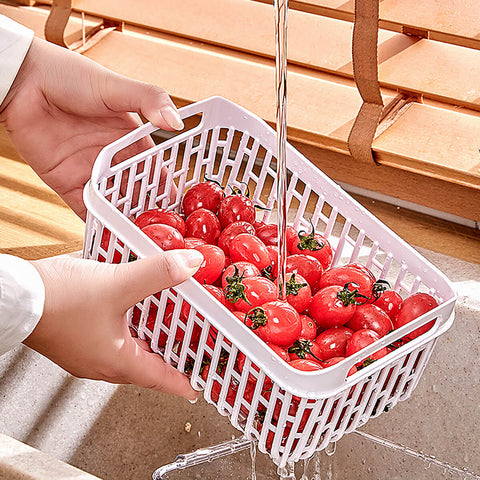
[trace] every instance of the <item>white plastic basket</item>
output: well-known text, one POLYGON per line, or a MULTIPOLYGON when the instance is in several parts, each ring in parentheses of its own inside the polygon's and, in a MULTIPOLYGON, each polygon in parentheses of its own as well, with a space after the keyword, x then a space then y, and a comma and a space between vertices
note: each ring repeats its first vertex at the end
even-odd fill
MULTIPOLYGON (((190 370, 193 388, 203 389, 205 400, 215 404, 221 415, 228 415, 232 424, 250 438, 258 440, 259 449, 269 454, 279 466, 308 457, 411 395, 433 350, 437 337, 448 329, 453 322, 455 295, 452 287, 444 275, 340 188, 290 145, 287 149, 287 168, 289 173, 287 204, 294 227, 308 229, 311 221, 328 239, 334 251, 334 265, 355 262, 364 263, 378 278, 387 279, 404 297, 417 291, 427 292, 438 298, 438 307, 334 366, 315 372, 299 372, 279 359, 264 343, 194 280, 145 299, 130 312, 130 323, 137 331, 139 337, 150 341, 151 348, 181 371, 190 370), (436 323, 430 330, 351 376, 346 377, 350 367, 364 358, 433 319, 436 323), (245 399, 245 388, 250 374, 258 378, 254 394, 245 399), (212 360, 206 381, 201 378, 200 371, 204 355, 212 360), (269 398, 262 397, 261 392, 266 375, 274 382, 269 398), (166 307, 173 304, 174 314, 169 325, 162 324, 166 307), (242 373, 235 366, 239 351, 247 357, 242 373), (180 319, 180 313, 185 301, 191 306, 187 322, 180 319), (207 339, 211 325, 219 331, 213 346, 207 339), (194 327, 203 329, 198 343, 190 341, 194 327), (225 358, 225 351, 229 354, 221 376, 217 372, 219 364, 225 358), (227 395, 230 385, 235 385, 236 396, 233 402, 227 395), (218 398, 212 399, 212 386, 222 386, 218 398), (297 411, 292 410, 292 395, 300 398, 297 411), (157 316, 154 327, 147 320, 152 313, 157 316)), ((182 118, 195 117, 199 122, 196 126, 134 156, 117 162, 116 153, 156 131, 156 127, 146 124, 104 148, 99 155, 83 197, 88 210, 83 257, 107 261, 128 261, 131 252, 142 258, 159 252, 159 247, 136 227, 130 219, 155 206, 179 210, 184 191, 205 177, 245 190, 247 184, 255 204, 272 209, 275 205, 276 188, 275 175, 276 133, 263 120, 231 102, 217 96, 180 109, 182 118), (159 188, 161 167, 166 175, 165 190, 159 188), (104 235, 105 228, 113 233, 108 237, 104 235)), ((261 219, 268 222, 272 213, 264 209, 261 219)))

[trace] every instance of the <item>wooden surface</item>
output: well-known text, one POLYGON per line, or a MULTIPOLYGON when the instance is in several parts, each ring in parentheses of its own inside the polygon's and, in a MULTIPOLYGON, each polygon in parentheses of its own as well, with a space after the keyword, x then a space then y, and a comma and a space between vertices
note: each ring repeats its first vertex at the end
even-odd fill
POLYGON ((82 248, 84 224, 49 187, 42 182, 29 166, 24 163, 10 143, 3 129, 0 129, 0 253, 7 253, 31 260, 75 251, 82 248))
MULTIPOLYGON (((396 95, 395 82, 411 91, 429 91, 431 98, 424 98, 425 103, 416 103, 375 139, 373 148, 383 167, 354 165, 347 151, 348 134, 361 103, 361 99, 348 73, 352 69, 349 63, 351 23, 292 10, 290 16, 291 64, 288 77, 288 138, 310 152, 308 158, 318 164, 335 157, 335 165, 327 165, 328 174, 333 178, 356 186, 420 204, 478 222, 480 218, 480 157, 478 153, 480 133, 480 111, 452 106, 446 99, 475 104, 480 96, 478 81, 479 51, 412 38, 392 32, 381 32, 380 71, 391 88, 382 88, 385 102, 396 95), (433 71, 437 58, 445 67, 433 71), (464 69, 453 68, 466 59, 464 69), (466 58, 455 53, 459 48, 466 58)), ((75 6, 135 22, 156 25, 155 31, 127 24, 122 32, 112 32, 85 53, 90 58, 124 75, 160 85, 168 91, 180 106, 214 95, 221 95, 243 106, 273 124, 275 113, 272 6, 250 0, 222 0, 221 18, 212 6, 219 5, 216 0, 198 3, 187 0, 188 10, 174 4, 167 10, 159 8, 163 1, 142 0, 140 9, 123 0, 96 2, 76 0, 75 6)), ((38 30, 38 15, 47 16, 48 8, 24 7, 13 10, 22 22, 38 30), (34 11, 35 21, 28 24, 34 11)), ((68 26, 79 25, 77 16, 68 26)), ((0 13, 7 7, 0 3, 0 13)))
MULTIPOLYGON (((480 48, 480 40, 478 36, 478 26, 480 22, 480 11, 477 0, 424 0, 420 2, 413 0, 383 0, 380 4, 380 26, 389 30, 401 32, 405 26, 418 30, 426 30, 431 39, 474 48, 480 48)), ((290 4, 291 8, 313 13, 326 15, 336 18, 353 21, 354 0, 292 0, 290 4)), ((272 0, 257 0, 266 3, 272 3, 272 0)))
MULTIPOLYGON (((0 129, 0 253, 12 254, 30 260, 81 250, 84 231, 84 224, 50 188, 46 186, 15 152, 3 129, 0 129)), ((457 258, 480 264, 480 231, 460 226, 360 196, 354 196, 382 221, 411 244, 422 247, 457 258)))

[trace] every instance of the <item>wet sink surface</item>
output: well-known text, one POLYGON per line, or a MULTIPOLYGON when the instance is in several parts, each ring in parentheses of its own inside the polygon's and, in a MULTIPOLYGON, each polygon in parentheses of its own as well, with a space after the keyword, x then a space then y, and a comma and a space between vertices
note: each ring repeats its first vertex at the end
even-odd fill
MULTIPOLYGON (((42 357, 24 347, 20 347, 0 358, 0 433, 4 433, 106 480, 148 479, 156 468, 173 461, 176 455, 217 443, 241 435, 203 399, 193 406, 184 400, 130 386, 118 386, 73 378, 42 357)), ((441 269, 454 283, 459 296, 456 309, 456 319, 451 329, 441 337, 421 379, 411 398, 366 424, 361 430, 434 456, 440 460, 480 475, 478 399, 480 395, 480 370, 472 367, 480 356, 479 338, 480 298, 480 267, 422 249, 421 253, 441 269)), ((401 451, 380 446, 359 435, 351 434, 340 439, 333 457, 322 453, 310 461, 307 471, 310 480, 316 471, 333 479, 404 479, 417 478, 426 480, 475 478, 467 474, 461 475, 414 458, 401 451)), ((247 451, 229 459, 179 474, 172 473, 169 478, 243 479, 251 477, 251 456, 247 451)), ((257 479, 276 478, 276 469, 265 455, 258 454, 256 461, 257 479)), ((297 476, 302 476, 304 465, 301 461, 297 467, 297 476)))

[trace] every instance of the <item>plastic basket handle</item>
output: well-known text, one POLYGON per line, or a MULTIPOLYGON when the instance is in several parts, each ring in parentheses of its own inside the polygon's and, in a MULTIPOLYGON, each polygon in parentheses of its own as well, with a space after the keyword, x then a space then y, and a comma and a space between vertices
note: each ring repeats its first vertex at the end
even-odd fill
MULTIPOLYGON (((143 138, 160 129, 148 122, 139 127, 113 142, 102 149, 98 155, 93 168, 91 178, 93 183, 99 183, 99 180, 112 173, 111 164, 111 160, 116 153, 143 138)), ((211 98, 185 106, 179 109, 179 113, 182 119, 185 119, 197 115, 202 115, 202 119, 196 127, 185 132, 179 134, 174 138, 176 142, 181 141, 183 136, 191 136, 195 132, 202 129, 205 121, 205 117, 211 110, 214 104, 213 100, 219 101, 220 97, 211 97, 211 98)), ((229 104, 226 100, 222 99, 229 104)))
MULTIPOLYGON (((327 389, 334 393, 339 388, 346 384, 348 373, 351 367, 381 349, 406 336, 416 329, 437 318, 435 325, 424 334, 410 341, 407 345, 412 350, 420 344, 425 344, 442 334, 452 323, 454 314, 453 309, 455 298, 442 305, 444 309, 443 313, 437 313, 433 310, 421 316, 381 338, 373 344, 369 345, 358 352, 348 357, 339 364, 320 371, 317 375, 316 372, 306 372, 306 375, 312 375, 310 387, 314 393, 316 388, 324 393, 327 389)), ((391 363, 397 357, 405 355, 405 349, 399 349, 399 351, 392 351, 374 363, 379 367, 385 363, 391 363)), ((354 379, 353 383, 358 380, 354 379)))

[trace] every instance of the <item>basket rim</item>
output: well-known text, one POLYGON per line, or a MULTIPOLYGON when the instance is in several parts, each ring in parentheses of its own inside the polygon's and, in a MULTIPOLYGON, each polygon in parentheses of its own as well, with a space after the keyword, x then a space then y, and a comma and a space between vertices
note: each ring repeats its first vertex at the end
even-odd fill
MULTIPOLYGON (((442 272, 371 214, 368 210, 353 199, 330 179, 311 164, 305 167, 329 180, 343 197, 348 197, 360 209, 386 229, 392 241, 409 250, 410 255, 432 271, 445 285, 449 296, 438 307, 391 333, 339 363, 326 369, 315 372, 304 372, 296 370, 285 362, 279 362, 264 348, 265 343, 252 332, 239 329, 248 329, 245 325, 241 325, 231 312, 213 297, 193 278, 174 288, 200 313, 225 336, 230 340, 238 333, 240 338, 245 337, 248 341, 240 342, 240 349, 271 378, 289 392, 302 397, 314 399, 326 398, 341 391, 412 351, 421 345, 426 344, 446 331, 453 323, 456 295, 450 282, 442 272), (382 358, 348 378, 348 370, 366 356, 402 337, 436 317, 441 317, 429 331, 382 358), (222 323, 217 318, 223 318, 222 323)), ((136 245, 128 245, 140 258, 158 253, 163 251, 115 207, 102 196, 99 190, 100 168, 94 168, 95 176, 86 185, 84 191, 84 200, 89 216, 94 215, 117 236, 124 237, 125 230, 129 230, 136 245)), ((145 136, 159 129, 149 124, 145 124, 104 148, 97 158, 104 159, 115 153, 115 149, 127 142, 133 143, 138 136, 145 136)), ((248 113, 274 132, 265 122, 239 106, 221 97, 212 97, 206 100, 180 109, 180 114, 184 117, 212 102, 221 102, 238 109, 244 114, 248 113)), ((307 161, 309 161, 289 144, 288 148, 307 161)), ((184 132, 189 134, 202 128, 199 123, 194 129, 184 132)), ((172 141, 179 141, 176 136, 172 141)))

